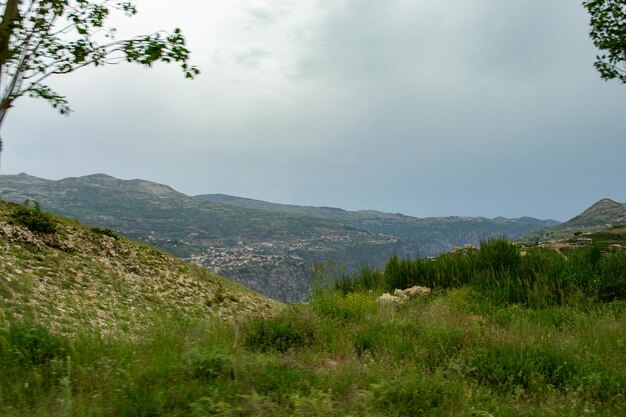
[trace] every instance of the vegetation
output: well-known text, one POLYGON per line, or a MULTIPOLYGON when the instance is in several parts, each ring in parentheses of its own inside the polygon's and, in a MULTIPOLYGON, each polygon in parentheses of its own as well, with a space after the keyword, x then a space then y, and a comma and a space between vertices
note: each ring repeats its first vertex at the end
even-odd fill
POLYGON ((15 223, 23 225, 33 232, 52 233, 56 232, 56 222, 50 214, 41 210, 41 206, 38 202, 34 202, 34 206, 30 208, 30 201, 26 200, 22 206, 16 207, 10 215, 10 217, 15 223))
POLYGON ((493 239, 481 244, 480 250, 469 249, 426 260, 419 259, 411 260, 392 256, 382 272, 366 269, 354 275, 342 274, 323 278, 316 281, 334 282, 334 287, 344 293, 369 290, 392 291, 397 288, 406 288, 417 285, 438 289, 458 288, 468 286, 494 304, 517 304, 529 307, 542 307, 575 304, 582 300, 605 301, 626 299, 626 252, 604 253, 604 245, 595 245, 562 253, 539 247, 528 247, 522 252, 519 246, 510 243, 505 239, 493 239))
POLYGON ((262 316, 281 306, 237 284, 143 244, 139 244, 104 230, 86 227, 73 220, 50 215, 39 209, 0 201, 0 327, 15 320, 31 322, 57 334, 74 334, 82 329, 90 329, 103 334, 126 338, 148 333, 165 317, 176 316, 183 320, 204 320, 216 317, 227 319, 248 315, 262 316), (54 232, 48 228, 42 219, 53 222, 54 232))
POLYGON ((0 127, 17 97, 26 96, 45 99, 62 114, 68 114, 70 110, 66 98, 56 92, 46 83, 51 76, 71 73, 82 67, 97 66, 128 62, 149 66, 156 62, 178 62, 187 78, 193 78, 200 73, 197 68, 189 65, 189 53, 180 29, 176 29, 171 33, 160 32, 122 40, 115 40, 116 29, 107 23, 111 12, 118 11, 128 16, 137 14, 136 6, 130 1, 46 0, 26 2, 18 0, 5 0, 0 3, 0 85, 2 89, 0 100, 0 127))
POLYGON ((235 320, 206 319, 201 313, 163 316, 138 337, 102 333, 86 325, 69 334, 62 334, 27 317, 11 316, 0 328, 0 414, 6 416, 202 416, 213 415, 236 416, 349 416, 626 416, 626 358, 623 354, 626 330, 626 295, 605 289, 610 282, 623 289, 626 253, 605 254, 595 248, 583 248, 564 255, 537 248, 525 252, 501 239, 484 242, 479 251, 467 250, 428 261, 391 258, 384 269, 364 268, 350 275, 338 264, 317 267, 316 290, 309 302, 275 310, 271 315, 241 316, 235 320), (382 303, 377 299, 384 291, 424 283, 434 289, 431 293, 395 303, 382 303))
POLYGON ((615 79, 619 80, 622 84, 626 84, 626 3, 622 0, 590 0, 583 3, 590 15, 590 36, 593 41, 595 46, 602 51, 602 55, 598 56, 594 65, 600 74, 601 78, 605 80, 615 79))

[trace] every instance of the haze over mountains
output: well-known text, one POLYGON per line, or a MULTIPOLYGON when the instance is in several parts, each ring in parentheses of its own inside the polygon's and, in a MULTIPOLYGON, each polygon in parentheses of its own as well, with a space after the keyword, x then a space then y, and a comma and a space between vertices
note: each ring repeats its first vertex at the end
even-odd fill
POLYGON ((379 266, 394 252, 402 256, 432 256, 464 244, 478 244, 480 240, 503 235, 511 239, 518 239, 533 231, 553 226, 559 222, 524 217, 517 219, 470 217, 448 217, 420 218, 374 211, 346 211, 338 208, 283 205, 218 194, 209 194, 191 197, 164 185, 142 180, 121 180, 102 174, 53 181, 22 174, 0 176, 0 199, 21 202, 27 199, 39 201, 44 209, 63 215, 73 217, 85 223, 106 227, 137 240, 145 242, 205 266, 271 297, 285 301, 297 301, 307 296, 309 289, 309 272, 312 264, 329 260, 345 263, 346 269, 351 270, 363 264, 379 266))

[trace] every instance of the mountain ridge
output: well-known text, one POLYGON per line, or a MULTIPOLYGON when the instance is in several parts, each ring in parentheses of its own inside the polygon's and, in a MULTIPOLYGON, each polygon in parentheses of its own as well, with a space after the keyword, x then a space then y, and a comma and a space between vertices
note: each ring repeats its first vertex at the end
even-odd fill
POLYGON ((555 226, 535 231, 523 238, 523 241, 547 241, 567 238, 575 233, 579 234, 601 232, 609 229, 615 226, 626 225, 626 203, 620 203, 608 198, 602 198, 579 214, 570 219, 565 222, 555 226))
POLYGON ((403 257, 433 256, 465 244, 477 244, 482 240, 502 235, 515 239, 553 222, 538 220, 491 220, 484 218, 454 217, 421 219, 403 215, 370 211, 352 212, 337 208, 282 205, 224 195, 191 197, 168 186, 143 180, 123 180, 101 174, 95 176, 71 177, 54 181, 28 176, 0 176, 0 198, 16 202, 27 199, 39 201, 44 209, 112 230, 210 268, 216 272, 281 301, 293 302, 307 298, 310 289, 309 275, 314 264, 329 260, 345 265, 346 270, 354 270, 364 264, 380 267, 393 252, 403 257))

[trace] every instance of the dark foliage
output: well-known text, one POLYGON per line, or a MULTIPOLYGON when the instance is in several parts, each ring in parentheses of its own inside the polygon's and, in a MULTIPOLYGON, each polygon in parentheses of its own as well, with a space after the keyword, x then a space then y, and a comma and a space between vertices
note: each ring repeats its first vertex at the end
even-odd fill
POLYGON ((26 200, 23 205, 19 206, 10 214, 10 218, 16 223, 25 226, 30 230, 34 232, 49 233, 55 233, 57 230, 56 222, 50 214, 41 210, 40 204, 35 201, 31 209, 30 200, 26 200))

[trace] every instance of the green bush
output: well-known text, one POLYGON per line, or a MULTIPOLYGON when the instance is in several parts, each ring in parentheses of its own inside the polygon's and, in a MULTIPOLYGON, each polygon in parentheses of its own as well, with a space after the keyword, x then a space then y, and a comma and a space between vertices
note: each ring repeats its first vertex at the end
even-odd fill
POLYGON ((33 209, 30 206, 30 201, 26 200, 23 205, 19 206, 10 214, 10 218, 16 223, 26 227, 33 232, 54 233, 57 231, 57 227, 56 222, 49 213, 42 211, 39 203, 35 201, 33 209))
POLYGON ((301 307, 300 309, 294 307, 288 309, 277 316, 265 318, 262 317, 253 319, 246 330, 245 345, 252 350, 284 352, 292 348, 304 347, 312 343, 315 339, 315 324, 314 319, 310 314, 306 314, 301 307))
POLYGON ((513 274, 517 273, 521 264, 521 258, 519 248, 511 243, 505 238, 496 238, 481 242, 478 254, 478 264, 481 270, 491 270, 497 273, 507 272, 513 274))
POLYGON ((623 300, 626 299, 626 253, 616 253, 603 260, 599 267, 598 292, 598 297, 603 301, 623 300))
POLYGON ((353 343, 355 351, 359 357, 363 356, 365 354, 369 354, 374 357, 377 357, 384 352, 384 344, 386 340, 386 335, 384 326, 377 322, 372 323, 368 323, 358 330, 353 337, 353 343))
POLYGON ((456 381, 450 381, 437 375, 419 374, 407 374, 398 376, 374 386, 374 393, 375 403, 378 409, 387 415, 404 416, 461 415, 454 408, 458 407, 458 400, 463 391, 463 387, 456 381))
POLYGON ((115 239, 116 240, 120 238, 120 237, 117 233, 112 230, 107 228, 95 227, 91 227, 90 229, 93 233, 97 234, 111 237, 115 239))
POLYGON ((63 339, 50 333, 49 331, 40 326, 16 323, 6 329, 0 329, 0 364, 6 369, 16 365, 25 368, 29 368, 44 365, 55 359, 65 359, 67 352, 67 345, 63 339))
POLYGON ((364 265, 359 268, 355 274, 342 274, 336 279, 334 284, 335 288, 345 294, 357 291, 386 288, 384 276, 382 272, 367 265, 364 265))
POLYGON ((262 395, 267 395, 274 399, 281 401, 287 394, 294 393, 300 393, 307 394, 313 386, 319 382, 317 375, 313 370, 300 368, 281 360, 275 356, 269 355, 259 359, 253 364, 248 364, 247 369, 244 370, 246 382, 254 387, 255 392, 262 395))
POLYGON ((573 355, 558 351, 553 348, 544 346, 531 346, 506 345, 502 346, 493 346, 473 357, 471 376, 476 379, 479 383, 487 385, 497 391, 504 392, 509 392, 518 387, 526 389, 548 385, 561 389, 575 385, 575 381, 581 366, 573 355))
POLYGON ((183 357, 184 365, 192 378, 206 381, 210 381, 220 377, 232 378, 234 375, 234 369, 232 357, 221 351, 215 349, 198 347, 186 353, 183 357))
POLYGON ((340 292, 329 289, 328 291, 316 293, 311 300, 310 304, 317 314, 323 317, 329 317, 349 321, 359 320, 376 314, 378 310, 378 305, 372 297, 361 292, 351 293, 344 295, 340 292))

